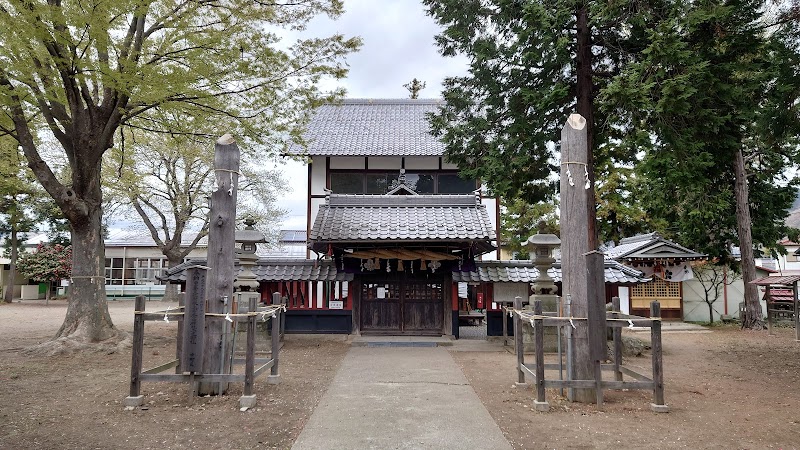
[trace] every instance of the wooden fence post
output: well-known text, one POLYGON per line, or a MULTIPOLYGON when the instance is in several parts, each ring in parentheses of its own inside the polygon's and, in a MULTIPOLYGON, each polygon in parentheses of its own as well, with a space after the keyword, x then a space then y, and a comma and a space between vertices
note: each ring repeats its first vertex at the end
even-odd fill
POLYGON ((503 347, 507 346, 508 334, 508 322, 507 324, 508 314, 507 307, 505 304, 501 304, 500 307, 501 308, 503 341, 503 347))
MULTIPOLYGON (((524 362, 524 349, 522 327, 522 322, 520 316, 515 313, 514 316, 513 327, 514 335, 515 349, 517 360, 518 386, 525 386, 525 374, 522 369, 524 362)), ((522 309, 522 298, 518 296, 514 300, 514 309, 518 311, 522 309)))
MULTIPOLYGON (((622 358, 623 346, 621 333, 622 333, 621 327, 614 327, 612 332, 613 340, 614 365, 615 381, 623 381, 623 375, 620 369, 622 365, 622 358)), ((620 304, 620 297, 613 297, 612 300, 613 318, 615 319, 619 318, 620 304)))
MULTIPOLYGON (((228 312, 233 298, 235 227, 237 192, 239 173, 240 152, 233 137, 227 133, 216 142, 214 163, 215 181, 215 189, 211 196, 210 207, 210 223, 208 239, 207 264, 212 269, 206 281, 207 304, 206 309, 207 313, 220 314, 228 312)), ((226 321, 216 318, 206 322, 203 368, 203 374, 220 374, 229 373, 229 359, 224 357, 229 344, 224 337, 228 328, 226 321)), ((211 383, 200 383, 199 394, 223 394, 227 389, 227 382, 211 383)))
POLYGON ((273 359, 274 363, 271 368, 271 372, 267 379, 268 384, 280 384, 279 365, 280 337, 280 324, 281 322, 280 317, 285 313, 281 310, 275 310, 275 317, 271 318, 271 330, 272 334, 271 339, 271 358, 273 359))
POLYGON ((650 404, 652 412, 667 412, 670 410, 664 401, 663 369, 662 353, 661 330, 661 310, 659 301, 653 301, 651 304, 651 345, 652 357, 654 396, 654 402, 650 404))
MULTIPOLYGON (((255 348, 256 321, 258 316, 252 315, 248 317, 247 326, 246 351, 245 358, 245 379, 244 383, 243 394, 240 398, 240 408, 250 408, 256 406, 256 396, 252 393, 254 380, 255 348)), ((248 312, 252 313, 256 311, 257 298, 252 295, 249 299, 248 312)))
POLYGON ((544 360, 544 327, 542 315, 542 307, 541 300, 534 300, 534 332, 536 349, 535 347, 536 366, 535 370, 536 376, 536 381, 537 397, 534 403, 534 407, 537 411, 546 412, 549 410, 549 404, 546 400, 545 394, 544 375, 545 371, 544 360))
MULTIPOLYGON (((176 374, 182 374, 182 360, 183 338, 183 333, 184 319, 183 314, 177 317, 178 326, 177 324, 176 355, 177 363, 175 369, 176 374)), ((178 294, 178 305, 181 310, 185 311, 184 306, 185 308, 185 292, 183 292, 178 294)))
POLYGON ((798 281, 793 282, 794 317, 795 333, 796 337, 795 338, 797 342, 800 342, 800 299, 798 291, 798 281))
MULTIPOLYGON (((773 335, 773 324, 772 313, 770 305, 770 295, 771 287, 767 284, 765 291, 764 299, 766 304, 767 324, 768 335, 773 335)), ((713 318, 709 320, 709 323, 713 322, 713 318)))
POLYGON ((125 407, 136 407, 143 405, 143 397, 140 393, 141 382, 140 375, 142 370, 143 358, 144 321, 145 301, 145 297, 142 295, 135 297, 135 311, 132 350, 130 389, 129 395, 124 401, 125 407))

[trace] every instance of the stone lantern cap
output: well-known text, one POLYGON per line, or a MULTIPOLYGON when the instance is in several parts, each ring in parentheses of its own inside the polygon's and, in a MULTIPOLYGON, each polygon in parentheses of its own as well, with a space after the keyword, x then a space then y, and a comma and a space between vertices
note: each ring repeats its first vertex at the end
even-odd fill
POLYGON ((265 243, 267 242, 264 234, 254 228, 255 220, 247 218, 244 222, 246 226, 244 230, 236 230, 235 233, 235 238, 234 238, 237 243, 265 243))
POLYGON ((243 258, 246 255, 254 255, 256 252, 257 244, 267 242, 264 235, 253 227, 255 223, 254 219, 249 218, 244 220, 246 226, 244 230, 239 230, 235 231, 234 239, 236 243, 241 244, 241 250, 237 251, 243 258))
POLYGON ((561 241, 558 236, 554 234, 546 233, 541 233, 544 229, 544 222, 539 222, 539 233, 533 235, 528 238, 527 243, 528 247, 535 247, 546 246, 554 248, 561 246, 561 241))
POLYGON ((552 234, 537 234, 530 236, 527 242, 530 245, 539 246, 543 245, 557 247, 561 245, 561 240, 556 235, 552 234))

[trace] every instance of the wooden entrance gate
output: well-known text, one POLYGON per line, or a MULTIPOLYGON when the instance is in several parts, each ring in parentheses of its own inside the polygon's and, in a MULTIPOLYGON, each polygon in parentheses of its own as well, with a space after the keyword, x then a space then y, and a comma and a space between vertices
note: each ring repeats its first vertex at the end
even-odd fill
POLYGON ((443 335, 444 311, 444 286, 442 277, 417 279, 401 274, 388 274, 384 277, 366 277, 362 280, 360 296, 361 302, 361 332, 367 334, 398 334, 421 335, 443 335))

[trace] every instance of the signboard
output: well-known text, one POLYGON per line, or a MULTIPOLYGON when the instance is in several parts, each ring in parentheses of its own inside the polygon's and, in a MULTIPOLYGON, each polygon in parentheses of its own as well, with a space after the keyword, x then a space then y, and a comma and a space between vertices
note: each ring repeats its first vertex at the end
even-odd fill
POLYGON ((191 267, 186 270, 187 276, 183 325, 183 342, 181 360, 181 367, 183 372, 202 373, 204 346, 205 312, 206 269, 198 267, 191 267))
POLYGON ((477 293, 477 304, 476 309, 483 309, 484 307, 484 297, 483 293, 477 293))
POLYGON ((338 301, 332 300, 330 301, 329 302, 329 309, 343 309, 343 301, 339 300, 338 301))

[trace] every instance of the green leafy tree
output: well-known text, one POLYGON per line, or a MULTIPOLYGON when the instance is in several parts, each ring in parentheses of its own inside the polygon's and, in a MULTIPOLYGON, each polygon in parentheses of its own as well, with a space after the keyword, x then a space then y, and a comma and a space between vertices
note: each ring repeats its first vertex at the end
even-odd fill
POLYGON ((543 202, 532 205, 522 200, 518 199, 504 204, 501 213, 501 241, 506 250, 511 252, 515 259, 525 260, 530 259, 529 250, 526 243, 530 236, 539 232, 539 222, 545 222, 544 233, 560 234, 556 207, 553 203, 543 202))
POLYGON ((34 252, 25 252, 19 257, 18 266, 20 273, 24 276, 37 282, 43 282, 48 283, 48 288, 46 293, 46 297, 49 302, 50 295, 50 285, 54 282, 65 279, 70 279, 72 272, 72 250, 71 246, 63 246, 59 244, 49 245, 39 244, 34 252))
POLYGON ((8 303, 12 302, 17 270, 17 260, 22 246, 21 235, 35 229, 37 222, 33 209, 41 202, 44 195, 38 187, 32 174, 23 163, 24 158, 18 150, 15 142, 7 137, 0 137, 0 234, 6 238, 5 244, 5 250, 10 260, 8 276, 5 280, 3 301, 8 303))
MULTIPOLYGON (((113 149, 106 164, 117 169, 117 173, 107 178, 108 188, 117 199, 136 211, 144 227, 167 260, 169 267, 174 267, 182 262, 209 233, 209 198, 214 187, 213 153, 207 150, 214 144, 183 137, 156 135, 137 139, 137 143, 124 151, 113 149)), ((279 189, 286 184, 278 171, 270 170, 257 160, 260 156, 246 148, 242 155, 242 163, 237 210, 237 216, 254 218, 259 227, 270 235, 276 237, 280 219, 286 214, 275 204, 279 189)), ((177 293, 176 285, 169 283, 166 287, 165 300, 172 300, 177 293)))
POLYGON ((359 47, 359 40, 338 35, 300 40, 287 46, 276 33, 280 28, 303 29, 316 14, 339 15, 342 11, 342 1, 267 2, 236 0, 189 2, 123 0, 111 2, 49 1, 36 0, 22 3, 0 2, 0 26, 5 30, 0 39, 0 133, 10 136, 20 144, 38 181, 58 205, 71 226, 73 251, 73 287, 65 320, 54 341, 44 349, 58 351, 61 340, 72 340, 90 343, 120 340, 124 334, 115 329, 108 313, 103 281, 104 255, 101 224, 103 200, 101 181, 102 159, 122 127, 147 132, 210 137, 230 133, 261 149, 265 158, 283 150, 291 141, 298 141, 314 107, 343 93, 319 91, 318 84, 323 77, 340 77, 346 75, 345 56, 359 47), (58 179, 38 144, 42 139, 57 142, 68 162, 70 177, 65 183, 58 179))
POLYGON ((719 259, 721 263, 732 263, 731 246, 737 243, 741 250, 741 271, 745 286, 746 319, 743 326, 760 330, 764 325, 756 287, 750 283, 755 277, 754 246, 773 247, 776 241, 787 234, 797 234, 783 225, 796 191, 796 181, 786 179, 786 170, 797 165, 798 103, 800 88, 797 69, 800 58, 797 44, 798 22, 785 17, 772 21, 764 14, 766 2, 754 0, 738 1, 674 2, 654 22, 647 45, 636 62, 627 65, 623 73, 605 92, 604 105, 622 105, 619 109, 630 115, 632 128, 644 129, 652 136, 640 169, 647 181, 644 191, 645 203, 650 212, 670 224, 672 235, 683 243, 719 259))
MULTIPOLYGON (((641 18, 647 15, 644 2, 611 1, 607 2, 480 0, 422 0, 429 13, 445 30, 435 39, 443 56, 464 55, 469 59, 469 75, 445 79, 443 97, 447 103, 431 119, 433 131, 446 143, 445 155, 468 177, 484 180, 491 192, 511 201, 518 198, 530 204, 548 200, 557 192, 551 175, 555 170, 555 144, 568 115, 576 111, 586 118, 589 132, 590 178, 601 180, 616 169, 614 163, 631 163, 636 149, 616 143, 617 130, 606 115, 593 104, 597 96, 639 46, 645 28, 641 18)), ((597 246, 594 201, 590 201, 588 240, 592 249, 597 246)), ((619 229, 627 223, 610 213, 601 213, 607 206, 601 197, 598 217, 617 221, 604 229, 619 229)), ((620 177, 616 189, 626 189, 620 177)))

